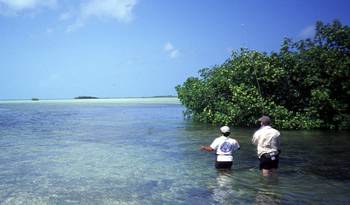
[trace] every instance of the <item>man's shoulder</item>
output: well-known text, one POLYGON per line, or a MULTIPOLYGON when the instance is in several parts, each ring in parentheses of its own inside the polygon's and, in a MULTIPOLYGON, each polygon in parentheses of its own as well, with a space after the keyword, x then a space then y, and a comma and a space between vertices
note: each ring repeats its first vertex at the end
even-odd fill
POLYGON ((231 142, 237 143, 238 141, 237 140, 233 138, 229 138, 231 142))
POLYGON ((218 142, 223 140, 223 136, 219 136, 221 137, 216 137, 213 142, 218 142))
POLYGON ((256 136, 260 134, 260 133, 264 131, 264 130, 263 126, 262 128, 260 128, 254 132, 254 136, 256 136))
POLYGON ((268 134, 272 134, 276 137, 280 136, 280 132, 276 129, 271 127, 270 125, 269 127, 264 130, 264 133, 268 134))
POLYGON ((214 139, 217 140, 222 140, 226 138, 224 136, 220 136, 214 139))
POLYGON ((255 132, 254 135, 256 137, 261 136, 259 135, 264 135, 270 133, 276 133, 276 135, 280 135, 280 133, 277 129, 273 128, 270 126, 266 126, 262 127, 255 132))
POLYGON ((262 130, 263 131, 267 130, 271 131, 275 131, 280 132, 278 130, 270 126, 265 126, 258 130, 258 131, 262 130))
POLYGON ((276 133, 280 134, 280 131, 274 128, 270 127, 271 130, 276 133))

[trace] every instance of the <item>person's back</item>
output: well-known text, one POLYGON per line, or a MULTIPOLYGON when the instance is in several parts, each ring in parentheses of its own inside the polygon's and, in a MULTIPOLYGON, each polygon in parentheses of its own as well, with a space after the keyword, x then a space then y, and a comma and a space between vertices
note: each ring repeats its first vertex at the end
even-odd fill
POLYGON ((280 132, 272 127, 267 125, 262 127, 254 133, 253 137, 252 142, 254 145, 257 145, 257 150, 259 158, 260 157, 265 153, 269 153, 271 152, 278 151, 279 149, 279 140, 280 132))
POLYGON ((233 151, 237 150, 240 148, 239 144, 236 140, 229 137, 230 133, 230 131, 229 127, 225 126, 220 128, 222 135, 214 140, 211 144, 210 146, 202 146, 201 149, 202 151, 206 151, 210 152, 215 150, 216 152, 217 157, 216 158, 215 167, 219 169, 230 169, 232 165, 233 161, 233 157, 232 155, 233 151))
POLYGON ((262 174, 265 176, 271 175, 271 174, 275 173, 279 163, 280 146, 279 135, 280 137, 280 132, 270 126, 271 121, 268 116, 263 116, 258 120, 261 124, 260 129, 255 132, 252 139, 252 143, 257 146, 257 153, 260 163, 259 169, 262 170, 262 174))

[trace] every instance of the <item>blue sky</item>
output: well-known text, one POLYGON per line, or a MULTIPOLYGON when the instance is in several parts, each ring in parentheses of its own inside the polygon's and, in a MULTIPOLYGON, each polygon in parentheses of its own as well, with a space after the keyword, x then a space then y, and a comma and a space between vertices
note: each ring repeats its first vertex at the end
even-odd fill
POLYGON ((88 95, 102 97, 125 97, 171 95, 176 95, 174 87, 182 83, 190 76, 196 76, 199 69, 223 63, 230 55, 231 51, 242 47, 269 52, 278 50, 284 37, 288 37, 295 40, 312 36, 315 22, 321 20, 328 23, 337 18, 344 24, 350 25, 350 0, 310 0, 306 1, 292 0, 273 0, 269 1, 253 0, 81 0, 0 0, 0 99, 25 99, 36 97, 48 99, 59 98, 71 98, 82 95, 88 95))

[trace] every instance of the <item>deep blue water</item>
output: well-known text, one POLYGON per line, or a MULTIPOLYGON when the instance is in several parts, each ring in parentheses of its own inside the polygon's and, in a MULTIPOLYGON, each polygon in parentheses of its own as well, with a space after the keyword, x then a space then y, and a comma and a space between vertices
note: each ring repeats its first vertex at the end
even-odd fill
POLYGON ((30 102, 14 103, 0 103, 0 204, 350 204, 350 169, 349 132, 293 131, 282 131, 282 152, 279 173, 277 178, 265 178, 260 176, 254 146, 249 143, 254 130, 233 128, 232 136, 240 142, 242 149, 235 154, 234 168, 230 171, 220 172, 214 169, 214 154, 199 152, 200 145, 209 144, 218 134, 218 127, 195 123, 184 119, 182 113, 183 107, 176 103, 161 102, 147 103, 122 103, 108 102, 78 103, 74 101, 61 103, 30 102))

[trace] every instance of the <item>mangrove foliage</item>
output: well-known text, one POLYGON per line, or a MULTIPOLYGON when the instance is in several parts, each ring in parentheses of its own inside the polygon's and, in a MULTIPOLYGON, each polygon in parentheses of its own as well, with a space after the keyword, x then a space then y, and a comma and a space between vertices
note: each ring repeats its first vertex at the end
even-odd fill
POLYGON ((278 52, 267 53, 243 48, 238 51, 233 51, 232 56, 222 64, 199 70, 199 77, 190 77, 181 85, 176 86, 178 97, 186 109, 185 115, 196 121, 206 122, 216 124, 230 124, 243 127, 251 127, 256 125, 256 119, 263 114, 271 116, 276 127, 283 129, 314 129, 318 128, 333 129, 350 129, 350 114, 349 110, 350 82, 349 74, 350 66, 350 28, 336 20, 329 24, 317 22, 315 28, 315 33, 313 37, 293 42, 291 39, 285 38, 278 52))

